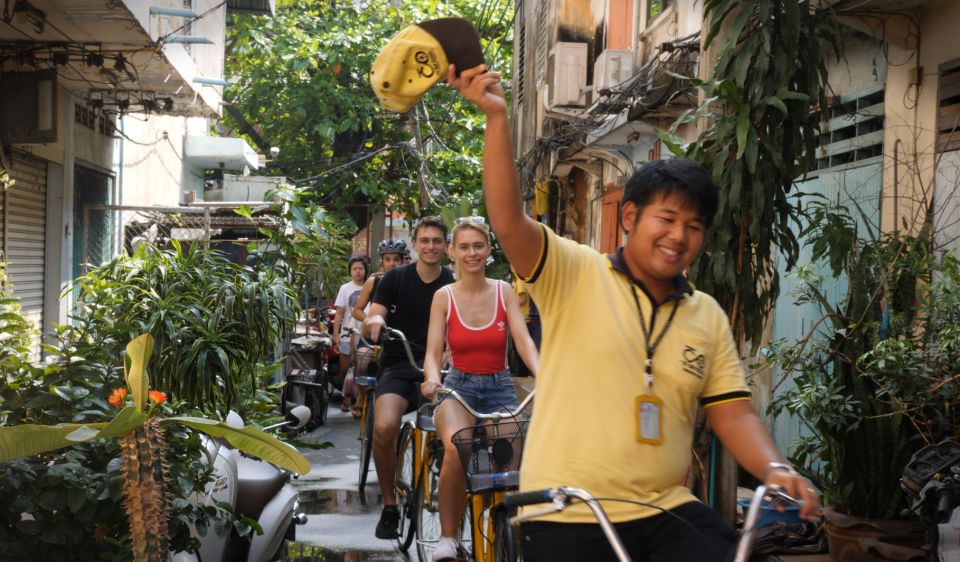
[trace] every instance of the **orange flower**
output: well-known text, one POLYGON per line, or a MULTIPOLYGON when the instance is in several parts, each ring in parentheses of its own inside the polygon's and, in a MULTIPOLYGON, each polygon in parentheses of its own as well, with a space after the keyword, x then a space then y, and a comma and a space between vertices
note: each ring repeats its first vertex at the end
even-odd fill
POLYGON ((148 392, 148 396, 151 402, 155 404, 160 404, 167 401, 167 395, 161 391, 156 390, 152 390, 148 392))
POLYGON ((123 406, 128 392, 126 388, 116 388, 112 393, 108 399, 108 403, 113 406, 119 408, 123 406))

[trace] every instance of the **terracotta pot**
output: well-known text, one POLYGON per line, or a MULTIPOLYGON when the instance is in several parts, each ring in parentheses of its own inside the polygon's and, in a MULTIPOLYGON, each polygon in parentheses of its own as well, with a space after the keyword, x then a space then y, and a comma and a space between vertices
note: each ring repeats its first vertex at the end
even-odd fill
MULTIPOLYGON (((830 557, 833 562, 876 562, 885 558, 878 558, 878 553, 868 553, 861 543, 861 539, 866 539, 894 535, 900 538, 907 536, 917 536, 915 541, 909 540, 905 541, 911 546, 919 547, 923 541, 923 533, 915 533, 915 523, 909 521, 877 519, 871 519, 848 515, 837 512, 829 508, 824 508, 830 557)), ((904 544, 900 539, 897 543, 904 544)), ((863 543, 868 545, 870 540, 863 543)))

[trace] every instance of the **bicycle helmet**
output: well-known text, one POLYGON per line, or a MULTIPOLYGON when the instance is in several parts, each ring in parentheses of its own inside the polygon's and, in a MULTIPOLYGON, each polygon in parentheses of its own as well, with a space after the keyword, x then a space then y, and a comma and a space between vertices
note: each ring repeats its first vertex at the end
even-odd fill
POLYGON ((409 250, 406 241, 393 238, 395 239, 387 239, 380 242, 377 248, 377 254, 381 256, 388 253, 395 253, 403 255, 409 253, 409 250))

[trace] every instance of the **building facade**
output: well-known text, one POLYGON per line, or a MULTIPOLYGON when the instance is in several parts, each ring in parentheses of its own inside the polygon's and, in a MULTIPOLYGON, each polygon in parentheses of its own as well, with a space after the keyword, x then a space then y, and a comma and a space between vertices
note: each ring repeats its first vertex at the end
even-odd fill
POLYGON ((255 169, 260 159, 248 146, 218 146, 219 159, 211 158, 208 144, 236 139, 190 142, 197 137, 209 137, 211 121, 221 115, 226 24, 231 11, 271 14, 273 0, 120 0, 113 2, 86 0, 28 0, 11 3, 0 24, 0 163, 16 184, 0 196, 0 251, 25 316, 46 334, 58 323, 67 323, 71 306, 70 283, 87 264, 106 260, 122 248, 124 214, 90 211, 106 205, 176 205, 184 200, 184 191, 203 195, 206 168, 255 169))

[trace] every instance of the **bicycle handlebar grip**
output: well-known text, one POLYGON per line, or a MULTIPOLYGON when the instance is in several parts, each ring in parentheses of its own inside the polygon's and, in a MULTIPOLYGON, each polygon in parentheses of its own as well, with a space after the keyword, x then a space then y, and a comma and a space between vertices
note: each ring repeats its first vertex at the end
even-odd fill
POLYGON ((549 503, 553 501, 553 489, 544 489, 530 492, 518 492, 506 494, 503 500, 503 504, 509 508, 512 508, 545 503, 549 503))

